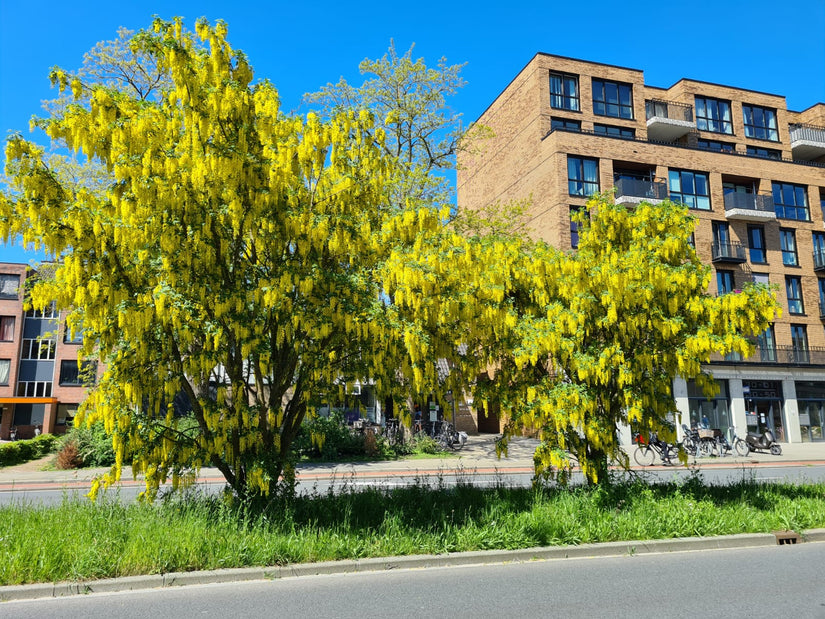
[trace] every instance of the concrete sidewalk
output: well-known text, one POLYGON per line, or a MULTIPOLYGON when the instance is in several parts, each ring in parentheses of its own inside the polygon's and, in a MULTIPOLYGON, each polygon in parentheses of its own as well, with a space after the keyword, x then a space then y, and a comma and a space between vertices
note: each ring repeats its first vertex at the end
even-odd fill
MULTIPOLYGON (((429 475, 441 473, 504 473, 533 472, 533 453, 538 443, 536 439, 518 438, 511 440, 507 457, 497 458, 495 446, 496 435, 483 434, 470 437, 463 450, 439 458, 343 463, 300 463, 297 468, 298 478, 313 479, 332 476, 342 479, 352 475, 364 478, 392 475, 429 475)), ((803 464, 825 464, 825 443, 808 443, 782 444, 782 456, 773 456, 768 453, 752 453, 743 458, 735 456, 690 459, 688 464, 700 467, 759 466, 787 466, 803 464)), ((19 484, 60 484, 71 485, 89 482, 93 478, 108 471, 108 468, 72 470, 39 470, 40 463, 27 463, 22 465, 0 468, 0 490, 19 484)), ((214 468, 203 468, 200 477, 200 481, 213 481, 222 479, 221 473, 214 468)), ((132 481, 130 468, 124 466, 123 483, 143 483, 132 481)), ((631 452, 631 466, 638 468, 633 461, 631 452)))

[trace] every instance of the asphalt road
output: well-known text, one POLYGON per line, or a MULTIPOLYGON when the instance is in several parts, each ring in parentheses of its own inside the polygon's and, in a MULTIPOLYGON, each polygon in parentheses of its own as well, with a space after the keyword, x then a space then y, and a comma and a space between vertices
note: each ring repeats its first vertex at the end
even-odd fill
POLYGON ((809 543, 793 546, 774 546, 584 559, 568 559, 460 567, 370 572, 159 589, 2 603, 0 614, 5 618, 61 617, 110 618, 279 617, 355 617, 359 618, 471 617, 627 617, 640 618, 729 616, 736 617, 762 617, 825 618, 825 543, 809 543))
MULTIPOLYGON (((318 476, 300 481, 298 491, 306 493, 325 493, 332 489, 370 487, 392 488, 420 483, 451 486, 459 482, 488 487, 499 485, 518 487, 528 487, 532 482, 532 473, 508 472, 504 470, 494 473, 486 473, 467 471, 456 474, 448 471, 428 474, 418 472, 403 474, 393 473, 362 475, 318 476)), ((703 468, 701 473, 706 482, 717 484, 734 482, 744 478, 765 481, 798 483, 807 482, 825 482, 825 464, 806 464, 804 465, 768 467, 763 465, 757 468, 740 466, 703 468)), ((56 482, 52 484, 19 484, 9 489, 0 490, 0 506, 15 503, 27 503, 47 505, 59 504, 65 499, 82 499, 90 486, 86 483, 75 483, 68 485, 56 482)), ((690 470, 682 466, 636 469, 633 473, 646 479, 665 481, 687 478, 691 474, 690 470)), ((127 483, 109 491, 107 495, 130 501, 134 500, 143 487, 141 483, 127 483)), ((223 481, 217 481, 199 483, 198 487, 207 492, 218 492, 224 487, 223 481)), ((575 473, 571 483, 582 483, 581 475, 575 473)))

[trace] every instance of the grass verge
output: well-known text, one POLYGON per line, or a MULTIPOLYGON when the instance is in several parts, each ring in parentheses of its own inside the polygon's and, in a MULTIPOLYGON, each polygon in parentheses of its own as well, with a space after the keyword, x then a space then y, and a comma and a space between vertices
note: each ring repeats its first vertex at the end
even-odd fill
POLYGON ((545 489, 479 488, 463 485, 453 488, 432 488, 420 485, 386 491, 369 489, 297 498, 289 503, 253 512, 229 505, 214 497, 192 496, 159 502, 154 505, 137 504, 70 502, 54 507, 16 505, 0 508, 0 585, 100 578, 154 573, 372 557, 616 541, 716 535, 789 529, 800 530, 825 526, 825 484, 794 485, 761 483, 745 480, 729 486, 706 485, 698 477, 683 483, 647 484, 643 482, 620 483, 600 488, 545 489))

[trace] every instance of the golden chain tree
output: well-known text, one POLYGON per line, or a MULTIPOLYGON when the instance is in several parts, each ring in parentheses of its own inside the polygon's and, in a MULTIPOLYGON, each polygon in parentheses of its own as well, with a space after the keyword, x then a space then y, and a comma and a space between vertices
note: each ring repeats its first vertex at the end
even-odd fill
POLYGON ((398 388, 397 368, 406 369, 424 391, 435 370, 399 357, 404 337, 374 275, 389 250, 378 233, 387 220, 405 210, 386 199, 394 162, 385 156, 369 112, 342 112, 325 121, 310 113, 305 118, 283 115, 276 90, 268 81, 256 82, 245 56, 226 42, 226 24, 198 21, 195 36, 180 23, 156 20, 151 31, 139 33, 130 43, 168 75, 171 84, 152 100, 99 83, 88 88, 67 72, 55 71, 53 79, 78 100, 40 123, 52 139, 105 166, 113 180, 104 193, 65 183, 48 166, 40 147, 17 136, 8 141, 6 152, 10 190, 0 200, 0 228, 5 239, 21 234, 25 242, 46 249, 61 260, 54 281, 38 283, 31 295, 35 305, 55 300, 61 308, 73 308, 68 323, 85 331, 83 355, 99 355, 106 364, 105 374, 79 412, 78 419, 103 420, 114 441, 118 462, 102 483, 118 480, 124 462, 145 477, 150 498, 170 476, 174 484, 191 479, 201 466, 215 465, 240 497, 267 495, 289 471, 289 448, 307 410, 343 388, 342 381, 371 377, 385 394, 398 388), (184 393, 192 409, 191 417, 174 415, 172 403, 184 393))
POLYGON ((566 479, 574 457, 591 483, 605 479, 610 459, 627 465, 627 458, 618 441, 617 425, 630 423, 641 432, 657 431, 666 438, 673 438, 672 415, 677 414, 671 383, 676 374, 714 387, 700 365, 709 361, 712 353, 752 353, 749 337, 764 331, 779 311, 774 294, 766 285, 746 285, 742 291, 715 297, 706 293, 711 271, 699 261, 690 242, 694 221, 686 207, 668 202, 629 209, 614 204, 611 196, 596 196, 582 215, 578 251, 566 253, 540 242, 529 243, 491 226, 486 234, 441 229, 430 213, 418 225, 428 231, 429 241, 396 249, 385 273, 387 285, 400 311, 434 340, 441 341, 440 353, 449 355, 467 377, 486 369, 495 378, 476 383, 476 401, 497 400, 509 420, 501 447, 506 450, 507 440, 525 430, 538 433, 541 443, 535 454, 536 472, 566 479))

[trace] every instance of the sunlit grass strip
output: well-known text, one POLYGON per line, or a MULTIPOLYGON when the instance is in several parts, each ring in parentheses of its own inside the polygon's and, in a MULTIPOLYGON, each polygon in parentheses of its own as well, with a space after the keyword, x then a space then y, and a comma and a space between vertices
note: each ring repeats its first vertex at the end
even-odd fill
POLYGON ((57 507, 11 506, 0 510, 0 584, 78 580, 154 573, 400 555, 694 536, 706 536, 787 529, 800 530, 825 526, 825 484, 793 485, 767 484, 745 481, 729 486, 707 486, 694 480, 681 484, 626 483, 610 487, 536 490, 507 488, 483 489, 464 486, 437 489, 418 486, 387 491, 369 490, 296 499, 291 505, 250 512, 207 498, 161 502, 153 506, 135 504, 67 502, 57 507))

